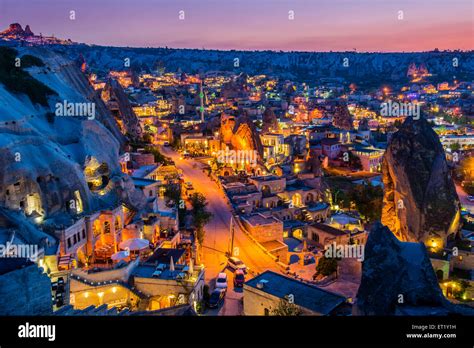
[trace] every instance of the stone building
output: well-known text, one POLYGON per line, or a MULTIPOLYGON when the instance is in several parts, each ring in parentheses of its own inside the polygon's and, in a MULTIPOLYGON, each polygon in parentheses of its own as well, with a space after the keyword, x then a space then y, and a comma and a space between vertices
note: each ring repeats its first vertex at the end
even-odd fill
POLYGON ((260 315, 258 316, 275 315, 271 312, 276 309, 281 301, 292 302, 300 309, 302 315, 308 315, 321 316, 343 314, 349 311, 350 305, 346 304, 346 299, 342 296, 271 271, 266 271, 256 277, 249 280, 244 284, 244 315, 260 315))
POLYGON ((249 233, 259 242, 266 242, 274 240, 283 240, 283 223, 275 217, 271 216, 265 216, 259 213, 258 213, 247 216, 241 216, 240 218, 244 226, 249 233))

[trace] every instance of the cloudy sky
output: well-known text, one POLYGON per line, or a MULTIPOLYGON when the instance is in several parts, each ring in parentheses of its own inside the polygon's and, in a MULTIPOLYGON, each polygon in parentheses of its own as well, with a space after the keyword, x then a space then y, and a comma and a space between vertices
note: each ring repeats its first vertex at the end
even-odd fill
POLYGON ((24 26, 29 24, 33 32, 65 38, 80 42, 103 45, 145 47, 158 47, 260 50, 343 51, 347 50, 368 51, 421 51, 435 49, 474 49, 474 0, 218 0, 0 0, 0 28, 6 28, 10 23, 17 22, 24 26), (75 20, 70 19, 71 10, 75 11, 75 20), (184 11, 184 20, 179 20, 180 11, 184 11), (295 15, 290 21, 290 13, 295 15))

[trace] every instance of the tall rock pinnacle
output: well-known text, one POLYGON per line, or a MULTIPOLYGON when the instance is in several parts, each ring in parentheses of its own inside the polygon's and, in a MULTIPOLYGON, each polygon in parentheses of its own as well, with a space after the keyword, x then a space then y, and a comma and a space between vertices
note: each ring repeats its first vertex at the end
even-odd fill
POLYGON ((448 236, 458 231, 460 217, 459 200, 446 162, 444 150, 437 135, 423 116, 418 120, 413 120, 410 116, 405 121, 400 130, 393 135, 383 159, 382 170, 383 174, 384 192, 382 216, 382 223, 388 227, 401 241, 415 241, 435 243, 440 246, 445 244, 448 236))

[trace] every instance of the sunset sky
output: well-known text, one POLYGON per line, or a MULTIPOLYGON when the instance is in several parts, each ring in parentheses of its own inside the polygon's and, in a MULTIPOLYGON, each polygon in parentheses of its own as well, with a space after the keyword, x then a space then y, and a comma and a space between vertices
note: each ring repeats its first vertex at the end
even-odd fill
POLYGON ((474 49, 474 0, 265 0, 0 0, 0 26, 3 31, 10 23, 17 22, 24 26, 28 23, 34 32, 91 44, 118 46, 192 48, 254 50, 342 51, 355 49, 359 51, 422 51, 435 49, 474 49), (76 20, 70 20, 68 13, 72 10, 76 11, 76 20), (185 20, 178 20, 179 10, 185 10, 185 20), (288 13, 291 9, 295 14, 294 20, 288 20, 288 13), (399 11, 403 11, 404 20, 398 20, 399 11))

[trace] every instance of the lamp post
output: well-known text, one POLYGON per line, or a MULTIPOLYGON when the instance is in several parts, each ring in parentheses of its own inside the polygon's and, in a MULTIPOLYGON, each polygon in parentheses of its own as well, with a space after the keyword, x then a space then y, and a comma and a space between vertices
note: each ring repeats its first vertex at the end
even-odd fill
POLYGON ((231 216, 230 223, 230 249, 228 253, 229 255, 229 257, 231 257, 233 256, 234 240, 235 231, 234 226, 233 216, 231 216))
POLYGON ((334 194, 334 196, 333 207, 337 207, 336 209, 338 210, 339 209, 339 205, 337 203, 337 197, 338 193, 342 192, 338 189, 337 189, 334 194))

